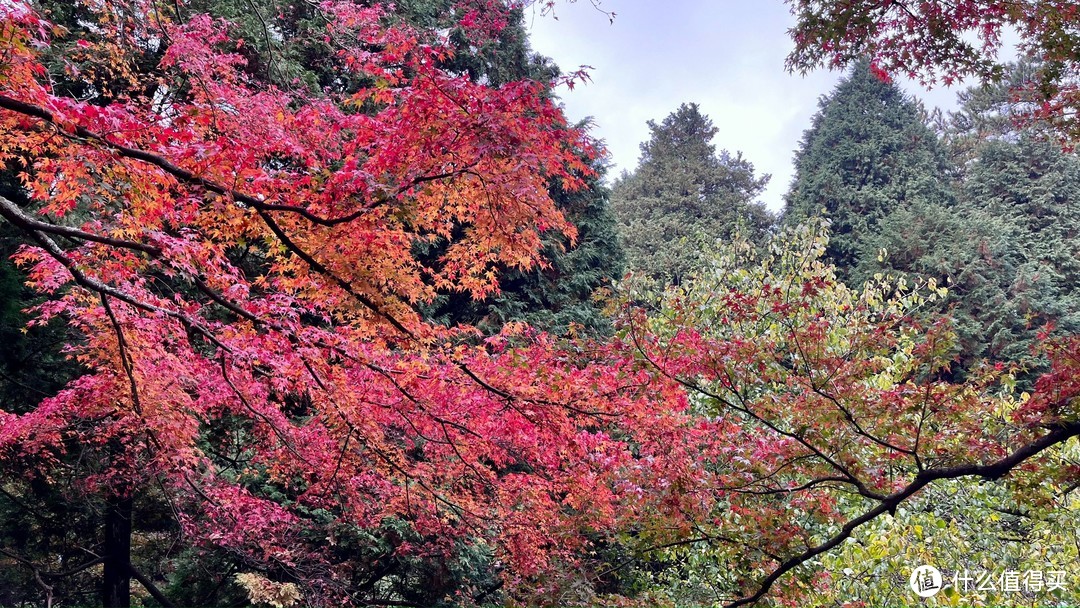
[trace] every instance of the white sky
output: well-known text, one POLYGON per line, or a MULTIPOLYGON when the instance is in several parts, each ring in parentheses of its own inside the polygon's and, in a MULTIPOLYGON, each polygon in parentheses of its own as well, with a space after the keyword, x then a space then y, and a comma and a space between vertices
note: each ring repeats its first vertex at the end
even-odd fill
MULTIPOLYGON (((803 131, 808 128, 820 96, 829 93, 842 74, 821 69, 805 77, 786 73, 783 63, 792 46, 786 32, 795 22, 783 0, 605 0, 603 8, 617 13, 613 24, 587 0, 564 1, 556 5, 556 19, 536 13, 526 17, 534 50, 555 60, 565 73, 587 64, 593 82, 560 92, 570 121, 592 116, 595 120, 594 135, 606 141, 613 165, 610 178, 637 166, 640 143, 648 138, 647 120, 661 121, 683 102, 697 102, 719 130, 713 141, 719 150, 740 151, 755 165, 756 173, 773 175, 762 200, 774 211, 779 210, 793 176, 792 159, 803 131)), ((930 106, 953 109, 956 89, 927 92, 915 84, 902 85, 930 106)))

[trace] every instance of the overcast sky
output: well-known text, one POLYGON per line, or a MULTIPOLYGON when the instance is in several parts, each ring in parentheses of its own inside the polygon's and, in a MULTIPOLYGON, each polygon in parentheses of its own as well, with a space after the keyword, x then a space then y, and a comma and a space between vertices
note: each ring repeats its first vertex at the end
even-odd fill
MULTIPOLYGON (((591 66, 592 83, 561 92, 569 119, 595 118, 594 134, 606 141, 614 167, 611 177, 637 166, 640 143, 648 138, 647 120, 661 121, 683 102, 697 102, 719 129, 714 141, 718 149, 743 152, 759 172, 773 175, 763 200, 772 210, 779 210, 793 175, 791 159, 804 130, 808 128, 820 96, 830 92, 842 74, 821 69, 805 77, 786 73, 783 63, 792 46, 786 32, 794 23, 783 0, 604 0, 603 8, 617 12, 613 24, 587 0, 564 1, 556 5, 556 19, 536 13, 526 17, 534 50, 553 59, 567 73, 582 65, 591 66)), ((954 107, 955 89, 930 92, 906 83, 903 87, 930 106, 954 107)))

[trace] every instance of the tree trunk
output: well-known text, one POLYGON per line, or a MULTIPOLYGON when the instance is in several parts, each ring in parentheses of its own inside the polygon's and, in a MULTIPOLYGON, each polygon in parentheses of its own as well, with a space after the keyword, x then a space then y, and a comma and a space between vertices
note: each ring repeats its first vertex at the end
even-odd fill
POLYGON ((104 550, 105 556, 102 586, 102 601, 104 608, 130 608, 130 557, 132 526, 133 501, 130 496, 124 497, 112 495, 107 498, 104 526, 104 550))

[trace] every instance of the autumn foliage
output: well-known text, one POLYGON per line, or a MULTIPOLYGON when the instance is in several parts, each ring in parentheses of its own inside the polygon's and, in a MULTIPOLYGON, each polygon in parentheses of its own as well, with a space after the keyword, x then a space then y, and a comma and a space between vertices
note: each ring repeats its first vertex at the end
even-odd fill
MULTIPOLYGON (((999 385, 1005 370, 988 369, 964 385, 946 382, 948 324, 918 324, 913 313, 924 294, 881 281, 860 292, 846 289, 820 259, 825 237, 806 227, 758 258, 747 244, 716 260, 703 278, 657 300, 651 312, 626 304, 618 337, 608 342, 560 341, 513 323, 493 337, 428 322, 417 309, 447 290, 483 298, 498 291, 497 268, 538 265, 542 234, 574 231, 547 194, 552 180, 571 190, 588 175, 589 138, 569 126, 549 94, 555 83, 527 81, 492 87, 444 68, 452 50, 444 35, 391 20, 386 6, 327 0, 316 7, 336 71, 359 86, 281 87, 252 76, 229 23, 198 14, 172 15, 150 0, 92 2, 95 36, 77 40, 22 0, 0 0, 0 160, 17 169, 28 203, 0 198, 0 215, 31 242, 16 256, 43 299, 34 324, 62 318, 78 335, 66 348, 86 373, 27 413, 0 412, 0 457, 6 476, 48 483, 71 475, 80 491, 121 500, 151 488, 165 496, 187 547, 226 552, 258 576, 242 579, 253 594, 299 593, 310 605, 396 601, 378 594, 379 561, 336 549, 364 533, 392 535, 391 556, 438 560, 466 546, 490 547, 500 583, 454 601, 478 601, 497 590, 520 602, 587 602, 624 567, 665 547, 702 546, 728 570, 715 589, 733 604, 755 601, 778 585, 790 602, 809 592, 809 561, 937 479, 1076 473, 1068 467, 1047 470, 1040 458, 1080 433, 1076 351, 1064 344, 1051 351, 1057 364, 1034 396, 1020 398, 999 385), (59 45, 71 50, 67 79, 125 84, 83 100, 56 88, 42 51, 59 45), (633 560, 615 564, 600 551, 614 544, 629 548, 633 560), (439 245, 437 257, 414 255, 417 244, 439 245)), ((463 10, 460 25, 477 37, 501 26, 482 12, 463 10)))
POLYGON ((695 545, 672 553, 674 558, 720 563, 715 580, 704 582, 705 595, 720 593, 734 606, 758 601, 776 585, 781 597, 797 606, 830 592, 830 574, 809 566, 821 555, 860 535, 859 527, 884 515, 935 481, 971 477, 996 480, 1010 473, 1014 482, 1033 472, 1049 487, 1078 473, 1075 458, 1060 461, 1044 452, 1064 444, 1080 432, 1075 410, 1077 396, 1075 340, 1051 347, 1055 367, 1034 395, 1014 393, 1004 366, 985 366, 961 384, 947 380, 954 338, 946 319, 920 322, 920 310, 946 293, 935 284, 912 286, 880 276, 855 291, 839 282, 832 267, 824 263, 827 240, 807 226, 782 232, 762 250, 737 241, 691 284, 662 298, 654 315, 630 314, 625 331, 628 350, 636 350, 655 376, 685 387, 694 413, 703 419, 695 425, 695 474, 662 519, 682 522, 680 533, 653 539, 663 546, 695 545))
POLYGON ((3 160, 19 166, 32 211, 4 199, 4 218, 25 230, 34 244, 17 255, 35 288, 53 297, 37 309, 37 324, 61 315, 83 336, 69 350, 88 373, 23 417, 5 413, 0 441, 6 466, 46 478, 74 443, 91 448, 99 463, 80 480, 86 490, 124 495, 156 482, 167 487, 188 541, 226 547, 303 582, 321 603, 344 597, 351 579, 318 549, 333 540, 297 513, 319 510, 353 526, 372 528, 391 517, 407 520, 426 544, 396 547, 403 554, 447 551, 463 536, 497 544, 520 576, 530 576, 579 543, 578 528, 605 525, 615 516, 598 473, 615 467, 626 449, 606 436, 597 417, 618 407, 619 372, 569 360, 543 340, 525 349, 508 348, 514 333, 481 342, 472 330, 427 324, 415 308, 446 289, 482 297, 497 290, 495 266, 526 267, 537 263, 541 232, 575 233, 546 193, 550 179, 571 190, 589 170, 580 158, 590 145, 544 94, 551 83, 520 82, 493 89, 439 67, 451 50, 440 36, 391 22, 381 7, 326 1, 318 9, 340 73, 370 83, 353 91, 282 90, 251 79, 227 24, 200 14, 170 22, 151 1, 96 4, 100 38, 73 41, 25 3, 3 4, 3 160), (63 43, 128 84, 101 103, 82 102, 53 91, 38 49, 63 43), (443 254, 425 266, 411 252, 416 243, 441 243, 443 254), (142 50, 163 48, 156 69, 147 73, 132 66, 142 50), (268 482, 288 499, 272 501, 250 489, 268 482), (573 519, 560 514, 588 500, 595 508, 573 519))
POLYGON ((1003 80, 1007 68, 1000 58, 1012 55, 1008 42, 1015 36, 1019 52, 1037 62, 1039 68, 1031 79, 1015 89, 1013 98, 1026 121, 1044 121, 1055 126, 1062 139, 1071 145, 1080 137, 1080 65, 1075 54, 1080 38, 1075 26, 1080 19, 1080 6, 1070 0, 1032 0, 886 1, 822 2, 818 0, 787 0, 797 21, 790 33, 796 45, 788 60, 789 68, 804 71, 823 65, 840 68, 868 56, 879 76, 904 75, 927 84, 951 84, 969 77, 986 83, 1003 80))

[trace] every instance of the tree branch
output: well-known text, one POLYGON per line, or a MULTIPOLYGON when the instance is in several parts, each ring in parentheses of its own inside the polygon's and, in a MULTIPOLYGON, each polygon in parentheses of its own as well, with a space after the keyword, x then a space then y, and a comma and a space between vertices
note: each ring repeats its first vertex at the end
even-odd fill
POLYGON ((150 594, 154 599, 166 608, 178 608, 149 578, 144 575, 129 562, 127 566, 131 576, 137 580, 150 594))
POLYGON ((154 257, 160 256, 162 252, 160 248, 150 245, 98 235, 69 227, 56 225, 40 221, 27 214, 13 202, 0 195, 0 215, 17 227, 27 231, 36 231, 79 240, 95 242, 109 246, 140 251, 154 257))
POLYGON ((1062 443, 1073 437, 1080 436, 1080 421, 1062 424, 1045 435, 1021 447, 1010 455, 992 463, 983 465, 972 464, 921 470, 912 482, 900 490, 888 496, 874 508, 849 522, 835 535, 826 541, 786 560, 761 582, 756 592, 727 604, 725 608, 733 608, 754 603, 763 597, 781 577, 817 556, 834 548, 851 536, 855 530, 885 513, 893 511, 900 504, 934 481, 964 477, 979 477, 989 480, 998 480, 1020 464, 1049 448, 1062 443))

